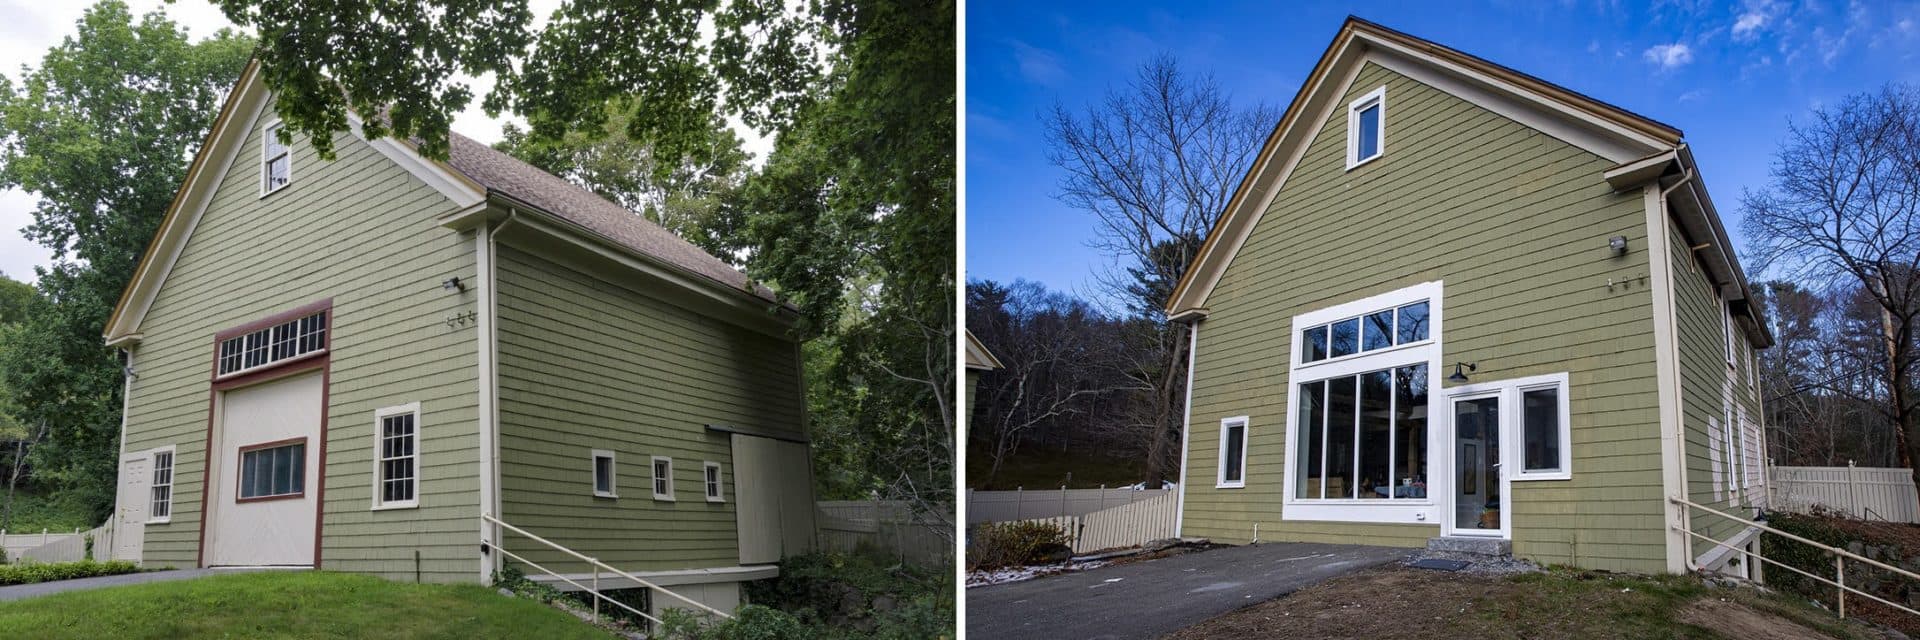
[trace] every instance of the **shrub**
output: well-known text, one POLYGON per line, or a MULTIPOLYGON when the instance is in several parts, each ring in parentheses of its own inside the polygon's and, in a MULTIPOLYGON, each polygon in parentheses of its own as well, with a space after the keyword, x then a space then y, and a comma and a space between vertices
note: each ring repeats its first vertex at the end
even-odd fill
POLYGON ((1033 521, 988 524, 977 531, 970 549, 970 563, 972 569, 993 569, 1011 566, 1022 566, 1038 563, 1044 554, 1068 545, 1068 539, 1065 533, 1057 524, 1033 521))
POLYGON ((73 562, 53 563, 31 563, 8 565, 0 565, 0 585, 16 585, 91 577, 135 573, 142 570, 135 564, 127 561, 114 561, 102 562, 85 560, 73 562))
POLYGON ((862 554, 814 553, 784 559, 779 577, 747 584, 748 601, 783 611, 809 630, 811 638, 873 638, 892 639, 953 638, 956 616, 952 576, 946 572, 862 554))
POLYGON ((818 630, 809 627, 786 613, 764 606, 751 604, 740 607, 731 619, 695 615, 684 609, 670 609, 662 616, 663 623, 657 637, 669 640, 809 640, 822 637, 818 630))

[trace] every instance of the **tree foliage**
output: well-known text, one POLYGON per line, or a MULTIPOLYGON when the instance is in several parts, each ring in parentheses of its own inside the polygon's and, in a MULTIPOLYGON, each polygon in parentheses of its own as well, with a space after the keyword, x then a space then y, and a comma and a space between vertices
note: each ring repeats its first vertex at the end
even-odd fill
POLYGON ((102 518, 111 505, 119 423, 121 370, 113 351, 101 344, 101 329, 154 232, 220 104, 252 51, 253 40, 224 31, 197 43, 159 12, 135 18, 122 1, 104 0, 84 13, 76 33, 48 52, 39 67, 16 79, 0 77, 0 186, 23 189, 39 197, 26 236, 53 250, 56 264, 39 270, 38 287, 48 302, 0 333, 0 381, 15 397, 15 417, 26 425, 45 425, 50 436, 34 452, 40 472, 86 500, 102 518))

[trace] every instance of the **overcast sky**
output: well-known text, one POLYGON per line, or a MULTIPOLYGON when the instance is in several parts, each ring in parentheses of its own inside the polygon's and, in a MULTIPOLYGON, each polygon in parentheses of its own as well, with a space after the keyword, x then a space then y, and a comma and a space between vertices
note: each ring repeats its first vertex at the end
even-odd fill
MULTIPOLYGON (((0 72, 18 80, 22 66, 37 67, 47 51, 72 33, 86 8, 93 3, 89 0, 0 0, 0 72)), ((50 251, 24 238, 19 230, 32 222, 31 212, 36 202, 35 196, 16 190, 0 190, 0 272, 15 279, 31 282, 35 279, 34 267, 50 264, 50 251)), ((218 9, 206 0, 178 0, 170 4, 157 0, 126 0, 137 16, 159 9, 187 31, 191 39, 199 40, 220 29, 233 26, 218 9)), ((491 79, 470 81, 476 97, 472 107, 455 118, 452 129, 487 144, 499 140, 503 123, 510 121, 524 122, 520 118, 489 119, 480 109, 478 100, 492 90, 491 79)), ((771 147, 771 140, 747 130, 735 121, 735 132, 743 138, 747 151, 762 159, 771 147)), ((560 0, 530 0, 536 29, 558 5, 560 0)))

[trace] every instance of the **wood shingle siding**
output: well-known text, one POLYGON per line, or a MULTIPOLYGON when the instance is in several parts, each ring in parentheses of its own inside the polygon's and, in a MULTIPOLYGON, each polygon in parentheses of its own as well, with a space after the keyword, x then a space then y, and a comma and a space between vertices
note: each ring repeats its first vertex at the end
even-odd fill
MULTIPOLYGON (((1283 520, 1288 378, 1294 315, 1430 281, 1444 281, 1443 362, 1475 362, 1474 384, 1561 372, 1569 373, 1573 479, 1514 482, 1508 500, 1517 557, 1613 570, 1662 571, 1665 555, 1654 349, 1645 206, 1642 192, 1615 193, 1601 178, 1613 162, 1370 62, 1333 104, 1343 105, 1383 85, 1387 88, 1386 150, 1381 158, 1351 171, 1345 169, 1346 119, 1340 107, 1322 124, 1290 177, 1228 266, 1206 304, 1214 311, 1200 324, 1192 403, 1183 534, 1247 543, 1257 522, 1261 539, 1419 546, 1440 533, 1439 523, 1373 524, 1283 520), (1250 415, 1246 488, 1214 489, 1221 418, 1250 415), (1626 236, 1630 252, 1618 259, 1606 250, 1609 236, 1626 236)), ((1429 430, 1440 434, 1449 404, 1436 392, 1429 430)), ((1452 443, 1443 443, 1429 459, 1448 454, 1452 443)))
MULTIPOLYGON (((735 520, 734 471, 727 435, 705 429, 710 424, 801 437, 804 404, 799 385, 799 352, 793 342, 691 312, 672 303, 503 243, 498 254, 502 519, 622 569, 659 570, 737 565, 739 558, 735 520), (613 450, 617 457, 617 499, 592 496, 590 450, 613 450), (672 456, 675 502, 652 499, 650 455, 672 456), (704 500, 703 461, 721 462, 726 503, 704 500)), ((588 571, 586 566, 512 535, 506 537, 507 549, 558 571, 588 571)))
POLYGON ((438 284, 450 276, 470 280, 476 275, 472 235, 440 230, 433 221, 454 209, 453 203, 350 133, 336 134, 337 161, 321 161, 302 140, 293 144, 293 183, 263 199, 260 195, 261 122, 256 121, 143 322, 126 428, 127 452, 171 444, 178 447, 172 523, 145 526, 144 560, 150 565, 196 566, 198 553, 214 332, 325 298, 334 299, 330 391, 328 396, 321 565, 327 569, 373 574, 401 580, 472 581, 477 568, 478 506, 476 409, 476 333, 473 323, 449 326, 446 317, 475 311, 475 294, 443 291, 438 284), (416 401, 421 404, 420 507, 372 512, 374 410, 416 401))

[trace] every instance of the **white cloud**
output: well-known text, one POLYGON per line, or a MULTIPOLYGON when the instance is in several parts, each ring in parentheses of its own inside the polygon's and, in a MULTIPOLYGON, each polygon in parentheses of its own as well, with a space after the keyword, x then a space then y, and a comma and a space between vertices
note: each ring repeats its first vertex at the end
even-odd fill
POLYGON ((1664 69, 1673 69, 1691 63, 1693 55, 1691 49, 1684 43, 1654 45, 1643 52, 1643 57, 1648 61, 1654 63, 1664 69))
POLYGON ((1770 19, 1769 15, 1753 12, 1748 12, 1738 17, 1732 29, 1732 33, 1736 39, 1746 39, 1751 37, 1760 29, 1766 26, 1770 19))
POLYGON ((1032 46, 1017 40, 1010 42, 1016 64, 1022 77, 1034 84, 1051 87, 1065 80, 1068 76, 1057 55, 1046 49, 1032 46))

